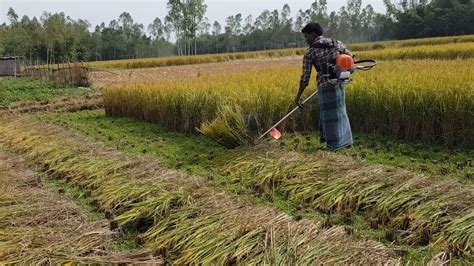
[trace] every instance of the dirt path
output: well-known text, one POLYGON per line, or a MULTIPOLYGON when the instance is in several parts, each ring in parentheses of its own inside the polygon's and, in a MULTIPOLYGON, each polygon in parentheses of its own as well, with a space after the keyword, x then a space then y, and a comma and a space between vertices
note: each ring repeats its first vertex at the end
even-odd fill
POLYGON ((161 260, 150 257, 148 253, 130 255, 118 254, 110 251, 110 244, 115 234, 108 229, 108 221, 104 219, 93 221, 89 220, 71 198, 46 187, 40 175, 30 169, 27 163, 14 154, 6 152, 0 145, 0 180, 2 184, 0 188, 0 263, 41 264, 52 264, 72 262, 136 262, 140 261, 161 264, 161 260))
POLYGON ((203 75, 213 76, 214 75, 221 75, 225 73, 239 72, 265 69, 292 66, 296 67, 300 65, 302 60, 301 57, 286 57, 282 58, 242 60, 226 62, 176 66, 150 68, 127 70, 114 70, 117 75, 112 74, 105 72, 96 72, 92 74, 93 85, 101 87, 108 85, 125 83, 130 82, 157 81, 163 81, 161 80, 171 81, 194 78, 203 75))

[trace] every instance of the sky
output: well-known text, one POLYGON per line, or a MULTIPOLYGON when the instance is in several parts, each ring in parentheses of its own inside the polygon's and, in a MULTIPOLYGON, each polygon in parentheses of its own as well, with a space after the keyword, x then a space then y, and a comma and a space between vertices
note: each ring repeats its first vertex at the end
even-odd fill
MULTIPOLYGON (((35 15, 38 19, 44 11, 53 13, 62 12, 74 19, 85 19, 91 23, 93 28, 103 22, 108 25, 111 20, 116 19, 123 12, 129 12, 136 23, 141 23, 146 27, 153 22, 156 17, 163 19, 167 14, 167 10, 166 6, 167 0, 138 0, 134 1, 116 0, 98 0, 94 1, 90 0, 20 0, 0 0, 0 24, 7 22, 7 18, 6 13, 11 6, 19 16, 27 15, 31 18, 35 15)), ((225 26, 225 18, 231 15, 241 13, 244 18, 250 14, 255 18, 265 9, 272 10, 276 9, 281 10, 284 4, 288 3, 294 17, 299 9, 305 10, 309 8, 313 0, 204 0, 208 7, 206 14, 212 24, 216 20, 225 26)), ((364 7, 368 4, 372 5, 376 12, 385 12, 385 8, 382 0, 362 0, 362 6, 364 7)), ((328 11, 337 11, 342 6, 346 4, 347 0, 328 0, 328 11)))

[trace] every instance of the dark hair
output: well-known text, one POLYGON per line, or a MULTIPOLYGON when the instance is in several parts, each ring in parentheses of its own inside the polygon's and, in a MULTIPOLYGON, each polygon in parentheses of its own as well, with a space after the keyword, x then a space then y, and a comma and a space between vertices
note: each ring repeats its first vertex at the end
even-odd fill
POLYGON ((323 30, 319 23, 309 23, 302 29, 302 33, 314 33, 318 36, 321 36, 323 34, 323 30))

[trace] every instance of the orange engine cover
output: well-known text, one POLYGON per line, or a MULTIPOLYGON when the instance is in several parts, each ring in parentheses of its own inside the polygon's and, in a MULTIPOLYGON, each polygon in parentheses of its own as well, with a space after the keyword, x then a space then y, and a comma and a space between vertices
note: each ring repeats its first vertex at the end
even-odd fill
POLYGON ((346 54, 341 54, 337 56, 336 60, 336 64, 340 67, 341 71, 351 71, 354 66, 354 61, 352 57, 346 54))

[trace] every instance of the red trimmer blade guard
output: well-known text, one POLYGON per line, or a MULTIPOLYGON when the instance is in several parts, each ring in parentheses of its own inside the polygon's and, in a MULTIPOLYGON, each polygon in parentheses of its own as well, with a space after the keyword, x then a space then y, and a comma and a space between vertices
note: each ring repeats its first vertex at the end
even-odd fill
POLYGON ((277 140, 281 138, 282 137, 282 133, 275 128, 272 128, 272 129, 269 133, 273 138, 277 140))

